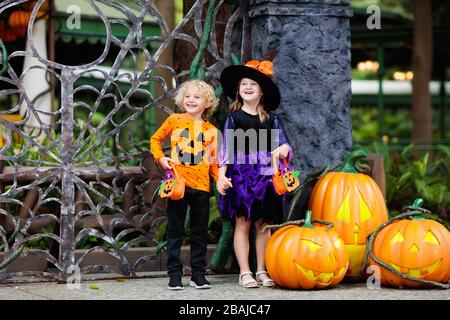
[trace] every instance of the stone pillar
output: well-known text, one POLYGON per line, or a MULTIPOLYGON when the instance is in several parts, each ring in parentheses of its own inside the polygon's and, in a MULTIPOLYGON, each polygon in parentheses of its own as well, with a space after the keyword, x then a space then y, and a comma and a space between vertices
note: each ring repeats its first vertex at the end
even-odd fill
MULTIPOLYGON (((293 167, 301 169, 303 178, 324 168, 342 161, 347 153, 352 150, 351 120, 349 112, 351 97, 350 32, 349 19, 352 14, 350 7, 350 0, 296 0, 282 1, 254 0, 251 4, 249 15, 251 19, 253 58, 259 58, 273 48, 278 48, 274 61, 275 81, 279 87, 282 97, 282 103, 275 113, 279 114, 294 150, 293 167)), ((311 188, 305 190, 296 213, 303 215, 308 201, 311 188)))

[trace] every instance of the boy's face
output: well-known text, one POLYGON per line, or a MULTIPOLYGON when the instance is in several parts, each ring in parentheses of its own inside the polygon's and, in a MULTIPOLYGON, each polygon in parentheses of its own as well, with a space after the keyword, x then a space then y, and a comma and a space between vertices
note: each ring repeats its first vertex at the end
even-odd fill
POLYGON ((189 85, 186 89, 183 100, 183 107, 186 112, 194 118, 200 118, 205 109, 209 108, 209 106, 206 98, 198 87, 194 85, 189 85))
POLYGON ((261 88, 257 82, 251 79, 247 78, 243 78, 240 82, 239 89, 239 94, 242 98, 244 102, 248 102, 253 103, 259 100, 261 97, 263 93, 261 89, 261 88))

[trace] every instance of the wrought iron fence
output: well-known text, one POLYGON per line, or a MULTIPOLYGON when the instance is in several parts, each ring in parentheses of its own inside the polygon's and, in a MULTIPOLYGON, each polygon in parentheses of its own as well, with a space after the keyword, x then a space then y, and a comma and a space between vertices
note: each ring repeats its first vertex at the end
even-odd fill
POLYGON ((27 30, 29 49, 2 54, 4 72, 0 77, 0 98, 15 96, 17 103, 1 111, 0 124, 3 128, 4 145, 0 148, 0 222, 0 249, 3 257, 0 261, 0 281, 29 274, 66 280, 77 267, 83 273, 112 272, 134 277, 143 265, 157 258, 161 254, 153 250, 133 261, 126 255, 130 248, 142 245, 150 247, 160 244, 155 235, 165 218, 158 203, 153 203, 142 195, 159 184, 159 174, 149 169, 147 143, 144 147, 132 134, 139 120, 152 108, 159 108, 172 113, 165 105, 175 95, 177 85, 172 89, 165 78, 155 75, 154 70, 163 69, 170 73, 177 83, 182 75, 201 76, 216 85, 220 71, 231 62, 233 28, 241 15, 238 6, 227 22, 223 44, 217 44, 214 23, 224 1, 197 0, 178 26, 171 31, 153 1, 134 1, 141 9, 137 15, 122 1, 94 0, 87 1, 106 27, 106 39, 103 53, 92 62, 74 66, 51 61, 41 53, 33 39, 33 29, 47 0, 5 0, 0 5, 0 14, 6 15, 23 5, 32 4, 27 30), (57 107, 46 111, 41 109, 24 88, 24 79, 34 70, 42 70, 55 78, 60 90, 57 107), (170 66, 157 64, 159 59, 169 44, 175 41, 187 41, 199 50, 190 69, 178 73, 170 66), (44 271, 9 271, 8 267, 17 259, 25 256, 38 256, 45 259, 51 268, 44 271), (82 263, 95 251, 107 252, 117 262, 104 265, 86 265, 82 263), (145 18, 151 15, 161 30, 159 36, 145 36, 141 28, 145 18), (96 73, 103 83, 100 89, 80 83, 81 76, 96 73), (11 62, 20 58, 33 58, 35 62, 20 73, 12 67, 11 62), (100 68, 112 46, 120 48, 110 69, 100 68), (111 28, 116 24, 129 29, 125 41, 115 37, 111 28), (77 257, 76 250, 89 239, 98 244, 77 257), (105 5, 119 13, 124 18, 109 18, 104 12, 105 5), (183 27, 190 21, 194 23, 195 35, 184 34, 183 27), (121 68, 126 58, 134 62, 134 70, 124 72, 121 68), (26 111, 18 121, 8 121, 7 115, 18 114, 20 109, 26 111), (149 90, 151 82, 162 88, 162 94, 158 96, 149 90), (203 53, 207 51, 214 62, 204 67, 203 53), (144 96, 145 103, 135 105, 132 98, 138 95, 144 96), (138 55, 145 58, 145 66, 141 71, 137 66, 138 55), (83 223, 87 218, 96 221, 97 227, 86 227, 83 223), (120 80, 129 82, 129 88, 125 91, 119 87, 120 80), (82 98, 85 93, 95 97, 94 101, 86 102, 82 98), (101 109, 105 112, 104 118, 96 119, 97 112, 101 109), (78 116, 81 111, 87 116, 83 121, 78 116), (140 159, 140 165, 126 166, 140 159), (33 128, 29 124, 32 119, 36 122, 33 128), (203 22, 207 4, 209 9, 203 22))

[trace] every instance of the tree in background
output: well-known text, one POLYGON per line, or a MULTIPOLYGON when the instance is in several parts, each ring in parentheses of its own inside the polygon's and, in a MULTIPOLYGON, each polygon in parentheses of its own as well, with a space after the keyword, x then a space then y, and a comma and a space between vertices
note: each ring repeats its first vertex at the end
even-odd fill
POLYGON ((433 37, 431 0, 412 0, 412 10, 414 18, 413 26, 414 30, 413 45, 413 49, 412 70, 414 74, 412 81, 412 109, 411 114, 413 126, 412 131, 412 136, 413 142, 418 143, 423 142, 427 143, 431 142, 432 136, 432 111, 431 98, 429 90, 429 83, 431 79, 433 51, 433 37))

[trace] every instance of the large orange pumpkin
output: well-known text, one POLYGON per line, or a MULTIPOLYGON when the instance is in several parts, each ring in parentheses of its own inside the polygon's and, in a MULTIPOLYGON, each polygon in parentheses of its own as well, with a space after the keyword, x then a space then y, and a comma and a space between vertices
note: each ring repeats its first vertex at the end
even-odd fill
MULTIPOLYGON (((408 212, 401 216, 389 220, 389 224, 385 225, 378 231, 368 238, 374 238, 372 248, 368 248, 372 258, 380 262, 381 268, 381 284, 390 286, 401 287, 407 286, 412 287, 426 286, 430 283, 413 280, 415 279, 431 281, 442 283, 447 283, 450 276, 450 233, 445 227, 436 221, 418 216, 410 216, 412 212, 408 212), (411 219, 396 220, 406 216, 411 219)), ((418 199, 411 208, 416 210, 420 208, 423 199, 418 199)), ((371 259, 371 263, 377 263, 371 259)))
POLYGON ((388 218, 387 210, 382 192, 374 180, 368 175, 358 172, 356 168, 356 163, 361 159, 367 157, 367 152, 364 150, 358 150, 349 154, 343 165, 334 172, 330 172, 324 175, 317 183, 312 192, 309 204, 309 208, 313 213, 313 218, 320 219, 332 222, 334 226, 333 230, 336 231, 345 243, 347 251, 349 255, 350 264, 347 273, 348 278, 359 278, 361 275, 361 271, 366 249, 366 237, 388 218))
POLYGON ((311 223, 311 212, 308 210, 304 226, 294 225, 286 225, 274 233, 269 240, 267 244, 265 253, 266 267, 268 272, 272 278, 279 286, 294 289, 307 289, 331 287, 336 285, 344 278, 348 265, 348 256, 345 250, 343 241, 338 237, 337 233, 321 226, 313 226, 311 223))

